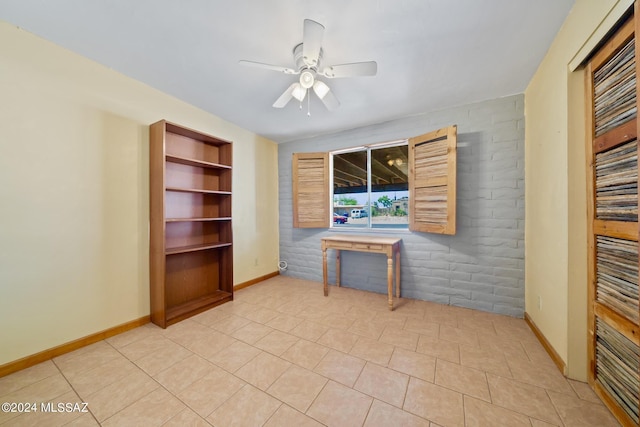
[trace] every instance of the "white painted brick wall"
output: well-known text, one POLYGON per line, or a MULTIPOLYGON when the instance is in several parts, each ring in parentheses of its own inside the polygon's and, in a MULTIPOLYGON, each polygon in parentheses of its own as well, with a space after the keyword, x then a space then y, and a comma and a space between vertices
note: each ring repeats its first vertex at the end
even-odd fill
MULTIPOLYGON (((321 137, 279 144, 280 246, 280 259, 288 262, 287 275, 322 282, 322 257, 319 239, 333 232, 325 229, 296 229, 292 228, 291 171, 292 152, 327 151, 406 138, 453 124, 458 125, 458 165, 457 234, 453 236, 406 232, 388 234, 403 237, 401 252, 402 296, 521 317, 524 310, 524 95, 507 97, 410 117, 321 137)), ((342 283, 347 286, 386 294, 386 260, 380 255, 342 251, 342 283)), ((329 277, 332 284, 335 279, 335 260, 333 251, 329 251, 329 277)))

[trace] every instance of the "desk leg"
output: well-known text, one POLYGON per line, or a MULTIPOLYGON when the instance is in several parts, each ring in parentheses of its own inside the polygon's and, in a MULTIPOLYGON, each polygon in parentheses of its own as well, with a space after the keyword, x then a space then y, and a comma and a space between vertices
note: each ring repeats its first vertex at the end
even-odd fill
POLYGON ((338 249, 336 249, 336 286, 340 288, 341 268, 341 263, 340 265, 341 257, 341 251, 338 249))
POLYGON ((393 258, 391 254, 390 256, 389 254, 387 263, 388 265, 387 271, 388 293, 388 300, 389 310, 393 310, 393 258))
POLYGON ((400 258, 400 252, 398 249, 396 252, 396 267, 395 265, 396 271, 396 297, 400 299, 400 286, 401 280, 400 282, 401 277, 400 258))
POLYGON ((328 287, 327 268, 327 253, 326 248, 323 248, 323 283, 324 297, 328 296, 328 287))

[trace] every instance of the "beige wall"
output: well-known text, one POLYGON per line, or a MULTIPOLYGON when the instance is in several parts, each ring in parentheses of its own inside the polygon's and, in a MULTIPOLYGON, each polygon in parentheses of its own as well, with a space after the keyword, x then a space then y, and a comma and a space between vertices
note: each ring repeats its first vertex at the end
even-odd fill
POLYGON ((587 364, 586 281, 587 262, 586 253, 586 183, 584 125, 584 88, 583 71, 569 72, 568 64, 616 4, 617 0, 577 0, 571 12, 525 91, 525 111, 526 123, 525 146, 526 218, 525 233, 526 311, 567 365, 566 375, 586 381, 587 364))
POLYGON ((0 365, 149 314, 148 231, 148 124, 164 119, 234 141, 233 200, 234 264, 235 284, 277 271, 278 237, 277 145, 270 141, 5 23, 0 24, 0 365))

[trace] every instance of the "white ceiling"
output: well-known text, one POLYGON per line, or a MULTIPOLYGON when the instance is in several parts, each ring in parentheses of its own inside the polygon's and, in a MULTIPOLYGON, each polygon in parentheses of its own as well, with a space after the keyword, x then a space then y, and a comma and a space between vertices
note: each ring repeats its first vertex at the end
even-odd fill
POLYGON ((167 0, 3 0, 0 4, 0 18, 238 125, 279 143, 387 121, 397 118, 523 92, 575 0, 167 0), (311 98, 311 117, 306 116, 306 99, 302 112, 294 99, 282 110, 270 106, 298 76, 238 65, 240 59, 294 67, 292 48, 302 41, 303 21, 306 17, 325 25, 323 48, 325 65, 374 60, 378 63, 378 76, 325 80, 342 105, 329 113, 315 96, 311 98))

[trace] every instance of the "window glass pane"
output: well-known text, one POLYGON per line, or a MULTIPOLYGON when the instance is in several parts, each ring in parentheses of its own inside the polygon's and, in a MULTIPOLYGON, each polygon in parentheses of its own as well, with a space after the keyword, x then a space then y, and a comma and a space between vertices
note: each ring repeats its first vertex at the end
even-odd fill
POLYGON ((333 156, 333 227, 368 227, 368 221, 369 211, 368 204, 369 202, 367 190, 367 150, 335 154, 333 156))
POLYGON ((371 203, 372 209, 371 226, 375 228, 383 227, 396 228, 408 228, 409 195, 408 188, 408 144, 371 150, 371 203))

